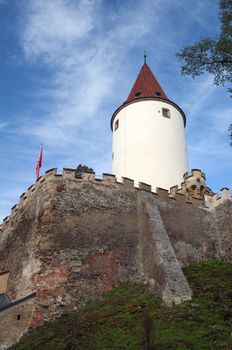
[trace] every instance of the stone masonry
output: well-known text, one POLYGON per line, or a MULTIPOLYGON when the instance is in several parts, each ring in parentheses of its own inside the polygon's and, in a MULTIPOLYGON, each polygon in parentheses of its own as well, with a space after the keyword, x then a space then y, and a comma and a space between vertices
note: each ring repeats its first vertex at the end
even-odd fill
MULTIPOLYGON (((19 204, 12 208, 12 214, 5 219, 0 228, 0 275, 7 272, 7 281, 6 292, 13 301, 21 299, 31 293, 37 293, 25 309, 24 325, 18 329, 17 339, 31 327, 41 326, 45 321, 51 320, 65 312, 78 309, 89 300, 100 298, 103 292, 108 291, 121 283, 134 282, 148 284, 154 293, 159 293, 167 304, 177 303, 191 298, 191 290, 182 271, 182 267, 192 262, 197 262, 204 259, 217 259, 232 260, 231 228, 232 224, 231 214, 232 202, 228 189, 224 189, 220 198, 211 193, 202 197, 185 195, 182 190, 172 188, 170 192, 160 189, 152 194, 150 186, 142 183, 136 189, 132 180, 124 178, 120 184, 113 175, 103 174, 103 180, 95 179, 95 173, 85 173, 80 177, 76 177, 75 170, 65 168, 62 174, 57 174, 55 169, 51 169, 21 196, 19 204)), ((11 311, 0 311, 0 334, 6 331, 4 325, 9 323, 11 319, 24 314, 23 309, 14 315, 11 311)), ((16 341, 5 337, 2 346, 2 350, 16 341)))

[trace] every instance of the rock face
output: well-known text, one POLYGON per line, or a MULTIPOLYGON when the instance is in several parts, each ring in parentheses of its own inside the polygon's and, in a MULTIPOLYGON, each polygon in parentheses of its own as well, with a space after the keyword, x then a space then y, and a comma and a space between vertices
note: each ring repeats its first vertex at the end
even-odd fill
POLYGON ((210 208, 205 207, 203 200, 186 198, 183 194, 169 195, 167 190, 157 189, 157 193, 152 193, 148 185, 141 183, 136 189, 132 180, 124 178, 122 183, 118 183, 112 175, 103 174, 103 180, 96 180, 94 174, 85 174, 80 178, 75 178, 75 170, 65 169, 62 175, 57 175, 53 168, 37 181, 20 199, 20 203, 12 209, 11 216, 6 218, 0 228, 0 282, 1 292, 8 294, 12 301, 19 300, 15 305, 0 311, 0 334, 5 335, 0 338, 1 349, 6 348, 19 339, 24 332, 58 316, 63 312, 77 309, 89 300, 98 298, 103 293, 124 282, 136 282, 147 283, 155 293, 159 293, 167 304, 178 303, 191 298, 191 290, 182 271, 182 266, 205 259, 232 259, 231 229, 232 225, 231 212, 232 202, 228 194, 219 200, 210 198, 207 203, 213 203, 210 208), (8 336, 7 329, 10 323, 17 325, 17 339, 13 339, 8 336), (24 297, 35 292, 35 296, 25 300, 24 297))

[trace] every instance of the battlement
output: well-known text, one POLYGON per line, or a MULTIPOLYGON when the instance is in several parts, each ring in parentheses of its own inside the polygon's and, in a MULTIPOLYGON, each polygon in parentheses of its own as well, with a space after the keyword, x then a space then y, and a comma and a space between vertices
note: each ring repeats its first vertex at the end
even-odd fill
MULTIPOLYGON (((223 188, 219 194, 216 194, 206 187, 206 178, 204 173, 198 169, 192 169, 190 174, 186 172, 183 176, 184 181, 181 183, 181 187, 175 186, 171 187, 169 191, 161 188, 156 188, 156 192, 152 191, 151 185, 141 182, 137 186, 134 182, 134 180, 123 177, 121 179, 117 179, 115 175, 104 173, 102 174, 101 178, 96 176, 95 172, 87 172, 77 173, 76 169, 64 168, 62 173, 57 173, 57 168, 53 168, 46 171, 44 175, 40 176, 37 181, 28 188, 26 192, 22 193, 18 204, 14 205, 11 209, 11 214, 3 219, 3 223, 0 226, 0 232, 5 224, 6 224, 13 218, 18 209, 24 206, 27 202, 30 199, 48 182, 52 180, 60 180, 71 181, 78 184, 79 183, 88 182, 104 186, 119 186, 121 189, 137 191, 141 190, 144 191, 151 192, 156 196, 169 200, 175 200, 175 201, 193 205, 203 209, 212 210, 217 206, 226 200, 232 200, 231 194, 229 188, 223 188)), ((49 196, 49 188, 46 195, 49 196)))
POLYGON ((230 190, 227 188, 222 188, 219 194, 211 194, 213 195, 206 194, 205 197, 205 202, 206 208, 210 209, 208 210, 213 210, 214 208, 218 206, 224 202, 228 200, 232 201, 232 196, 230 190))
POLYGON ((201 170, 197 169, 192 169, 190 175, 186 172, 183 176, 184 181, 181 184, 181 188, 177 189, 177 193, 181 193, 185 195, 188 202, 191 198, 198 199, 202 200, 206 191, 206 179, 205 175, 201 170))
MULTIPOLYGON (((110 290, 121 283, 136 282, 149 284, 151 290, 160 295, 166 304, 177 303, 191 298, 191 290, 180 268, 190 263, 212 258, 231 260, 231 194, 228 188, 222 188, 220 195, 216 195, 206 187, 205 176, 200 170, 194 168, 190 174, 184 174, 184 180, 180 187, 174 186, 168 190, 161 188, 152 191, 151 185, 142 182, 136 183, 131 179, 124 177, 119 179, 111 174, 104 173, 99 177, 93 172, 77 173, 76 169, 64 168, 61 174, 55 169, 48 170, 20 196, 19 203, 13 207, 10 215, 5 219, 0 227, 0 292, 7 294, 13 300, 21 300, 26 295, 36 294, 29 302, 21 304, 15 310, 13 306, 5 310, 8 324, 16 320, 19 337, 31 326, 35 327, 55 318, 64 312, 79 308, 90 299, 98 298, 103 292, 110 290), (195 186, 204 186, 204 195, 195 195, 195 186), (26 314, 26 323, 20 323, 17 316, 26 314)), ((1 329, 7 330, 3 316, 1 329)))

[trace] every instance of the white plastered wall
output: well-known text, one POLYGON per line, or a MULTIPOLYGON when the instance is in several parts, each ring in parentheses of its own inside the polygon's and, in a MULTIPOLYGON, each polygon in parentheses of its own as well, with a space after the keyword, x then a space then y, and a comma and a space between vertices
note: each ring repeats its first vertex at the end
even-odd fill
POLYGON ((183 117, 177 108, 170 104, 162 101, 154 100, 143 100, 129 104, 121 109, 114 118, 113 129, 112 171, 120 181, 120 177, 127 177, 133 179, 137 185, 139 181, 152 185, 153 191, 158 187, 168 189, 172 186, 180 184, 183 180, 183 174, 188 170, 187 155, 185 141, 184 126, 183 117), (162 112, 162 108, 167 108, 170 112, 170 118, 163 117, 162 112), (119 119, 119 126, 117 130, 114 130, 114 125, 119 119))

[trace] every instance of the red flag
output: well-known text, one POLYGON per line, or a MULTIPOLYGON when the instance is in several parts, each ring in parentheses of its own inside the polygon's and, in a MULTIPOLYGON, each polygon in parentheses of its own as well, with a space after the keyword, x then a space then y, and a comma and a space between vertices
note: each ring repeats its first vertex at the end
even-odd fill
POLYGON ((41 146, 39 156, 36 167, 36 179, 37 181, 40 176, 40 169, 42 165, 42 154, 43 146, 41 143, 41 146))

